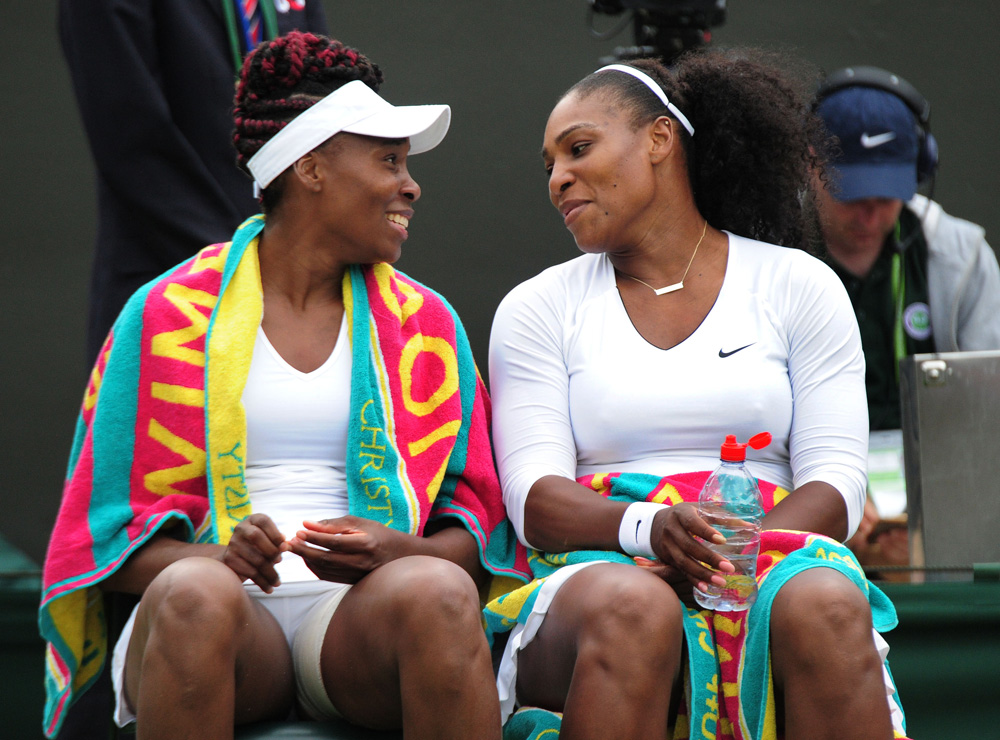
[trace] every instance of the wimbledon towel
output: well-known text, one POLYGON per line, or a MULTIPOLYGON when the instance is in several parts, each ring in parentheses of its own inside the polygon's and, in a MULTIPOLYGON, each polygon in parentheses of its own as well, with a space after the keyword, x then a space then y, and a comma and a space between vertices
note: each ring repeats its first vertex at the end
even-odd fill
MULTIPOLYGON (((844 574, 866 595, 871 606, 874 626, 880 633, 896 626, 895 608, 881 590, 867 581, 863 571, 849 550, 836 541, 820 535, 787 531, 764 531, 757 563, 758 599, 748 611, 730 613, 685 608, 686 667, 682 707, 670 737, 674 740, 697 738, 704 740, 775 740, 779 737, 774 712, 774 698, 769 659, 769 612, 778 589, 794 575, 812 567, 830 567, 844 574)), ((527 621, 546 577, 566 565, 602 561, 635 564, 631 557, 616 552, 582 551, 555 554, 530 551, 529 560, 535 580, 488 603, 484 613, 491 645, 495 636, 527 621)), ((706 471, 664 477, 632 473, 583 476, 578 482, 615 501, 694 502, 710 473, 706 471)), ((561 716, 535 707, 521 707, 509 718, 504 729, 504 740, 552 740, 558 736, 561 716)), ((765 512, 782 500, 789 492, 760 480, 765 512)), ((906 737, 902 719, 894 731, 897 738, 906 737)))
MULTIPOLYGON (((256 243, 265 219, 256 215, 238 228, 231 243, 214 245, 139 290, 127 304, 103 346, 87 386, 73 444, 62 501, 46 558, 39 624, 47 644, 45 734, 54 737, 71 702, 92 684, 104 663, 107 637, 98 584, 165 525, 179 525, 189 541, 226 544, 238 522, 251 513, 244 473, 246 426, 241 400, 263 307, 256 243)), ((526 557, 506 519, 489 441, 490 405, 463 329, 452 308, 441 296, 385 264, 350 268, 342 288, 353 353, 347 461, 349 513, 419 536, 429 520, 447 517, 459 520, 477 540, 482 562, 500 584, 523 583, 529 575, 526 557)))

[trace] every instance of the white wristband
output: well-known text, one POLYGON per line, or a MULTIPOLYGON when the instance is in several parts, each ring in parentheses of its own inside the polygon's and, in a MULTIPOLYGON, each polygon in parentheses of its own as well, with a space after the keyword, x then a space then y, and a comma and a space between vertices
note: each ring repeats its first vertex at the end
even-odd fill
POLYGON ((619 543, 624 552, 633 556, 641 556, 653 559, 658 557, 651 547, 651 530, 655 514, 669 505, 651 502, 634 502, 627 507, 623 516, 619 531, 619 543))

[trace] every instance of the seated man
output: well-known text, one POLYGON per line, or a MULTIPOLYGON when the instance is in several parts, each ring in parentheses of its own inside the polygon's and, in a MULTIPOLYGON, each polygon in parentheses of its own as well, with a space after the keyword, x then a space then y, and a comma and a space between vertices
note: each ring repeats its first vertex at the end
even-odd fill
MULTIPOLYGON (((829 186, 820 190, 820 214, 828 261, 848 290, 860 327, 866 364, 866 383, 871 430, 900 429, 899 359, 913 353, 1000 349, 1000 271, 994 254, 985 240, 983 227, 946 214, 938 203, 916 193, 918 186, 931 184, 937 164, 937 145, 928 128, 930 105, 911 84, 886 71, 872 67, 853 67, 830 73, 816 95, 816 110, 837 142, 829 186)), ((857 534, 847 543, 864 566, 908 564, 907 531, 900 521, 881 523, 874 503, 870 498, 857 534)))
POLYGON ((832 170, 833 180, 820 195, 822 229, 830 263, 848 290, 860 326, 866 363, 866 382, 871 430, 901 427, 897 362, 903 357, 915 353, 1000 349, 1000 272, 995 255, 985 240, 983 227, 946 214, 939 204, 916 193, 918 185, 932 180, 937 159, 936 144, 928 129, 929 105, 911 85, 886 71, 866 66, 831 73, 818 92, 817 111, 839 143, 832 170))

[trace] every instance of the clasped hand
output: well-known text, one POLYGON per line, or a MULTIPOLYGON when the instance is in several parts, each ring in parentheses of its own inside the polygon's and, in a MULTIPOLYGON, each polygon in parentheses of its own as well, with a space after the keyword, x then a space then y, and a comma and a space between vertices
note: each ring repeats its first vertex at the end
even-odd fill
POLYGON ((635 558, 637 564, 649 570, 672 586, 682 601, 690 606, 694 605, 692 589, 706 590, 708 582, 723 587, 726 581, 721 573, 732 573, 736 569, 730 562, 708 547, 702 540, 721 544, 726 541, 721 534, 698 515, 696 507, 689 503, 679 503, 664 509, 655 515, 651 535, 652 548, 658 556, 657 561, 639 557, 635 558))
POLYGON ((346 516, 317 522, 305 521, 302 528, 287 543, 290 551, 302 557, 306 564, 320 580, 353 584, 380 566, 400 556, 403 538, 410 536, 371 520, 352 516, 346 516))
POLYGON ((351 516, 306 523, 288 541, 266 514, 252 514, 237 525, 222 556, 222 561, 243 579, 249 579, 268 594, 281 582, 274 567, 285 552, 292 552, 302 557, 308 567, 322 580, 344 583, 355 583, 377 567, 397 557, 396 546, 399 533, 373 521, 351 516))

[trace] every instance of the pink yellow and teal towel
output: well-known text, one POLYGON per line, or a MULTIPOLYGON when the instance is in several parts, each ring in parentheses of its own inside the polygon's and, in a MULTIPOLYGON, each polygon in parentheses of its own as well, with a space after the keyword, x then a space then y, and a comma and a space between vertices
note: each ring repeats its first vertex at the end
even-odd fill
MULTIPOLYGON (((89 687, 101 670, 108 645, 99 584, 164 525, 178 526, 190 542, 227 543, 237 523, 251 512, 245 480, 246 426, 241 399, 263 306, 256 244, 265 220, 257 215, 240 226, 231 243, 214 245, 139 290, 127 304, 104 344, 87 385, 71 453, 62 501, 45 562, 39 624, 47 646, 44 733, 54 737, 70 704, 89 687)), ((490 404, 460 321, 443 297, 385 264, 350 268, 342 285, 353 357, 347 461, 349 513, 419 536, 429 521, 446 517, 459 520, 477 540, 482 564, 500 580, 523 583, 530 576, 525 554, 506 519, 489 441, 490 404)))
MULTIPOLYGON (((830 567, 846 575, 866 596, 871 606, 874 626, 878 632, 891 630, 897 623, 894 606, 882 591, 868 581, 852 553, 840 543, 820 535, 789 531, 764 531, 757 563, 758 598, 749 611, 724 613, 685 608, 686 665, 683 700, 679 716, 672 730, 671 740, 774 740, 779 738, 769 660, 769 618, 772 602, 779 588, 794 575, 813 567, 830 567)), ((586 551, 554 554, 530 551, 529 559, 535 580, 490 602, 484 612, 490 640, 527 621, 545 578, 565 565, 601 561, 635 564, 631 558, 618 552, 586 551)), ((664 477, 632 473, 583 476, 578 482, 615 501, 694 502, 708 476, 708 471, 664 477)), ((505 724, 504 740, 553 740, 558 737, 561 715, 534 707, 519 707, 505 724)), ((785 489, 760 481, 766 512, 788 494, 785 489)), ((894 720, 895 738, 905 738, 905 722, 900 708, 894 720)))

